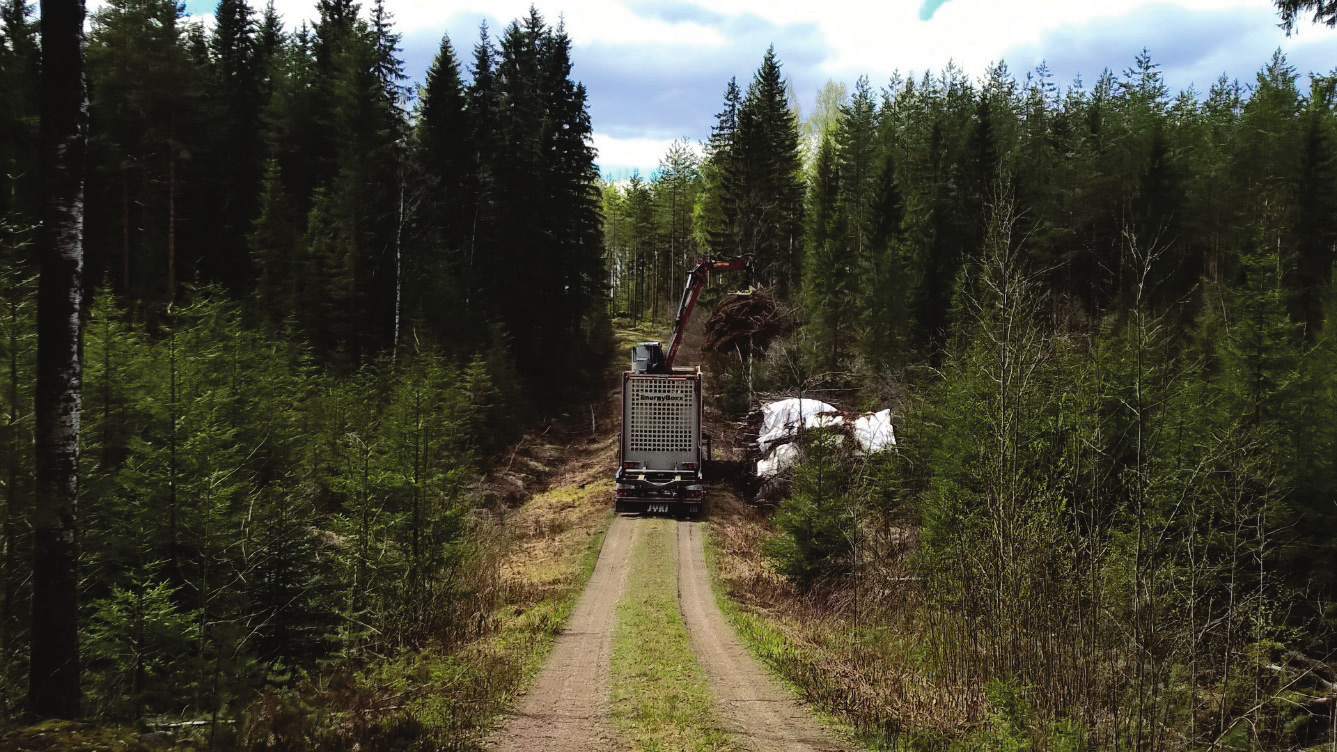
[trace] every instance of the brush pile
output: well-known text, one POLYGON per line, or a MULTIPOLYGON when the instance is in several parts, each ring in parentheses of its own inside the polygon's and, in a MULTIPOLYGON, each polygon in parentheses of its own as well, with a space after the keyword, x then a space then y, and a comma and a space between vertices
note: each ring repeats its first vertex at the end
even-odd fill
POLYGON ((781 309, 773 297, 762 289, 745 292, 731 293, 718 304, 705 325, 706 338, 702 348, 705 352, 724 353, 739 352, 748 357, 764 352, 773 339, 791 331, 795 324, 781 309))

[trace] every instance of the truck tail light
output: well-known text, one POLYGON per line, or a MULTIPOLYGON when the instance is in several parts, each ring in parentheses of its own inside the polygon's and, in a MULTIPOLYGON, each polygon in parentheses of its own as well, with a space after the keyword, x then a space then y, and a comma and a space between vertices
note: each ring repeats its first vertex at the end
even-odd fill
POLYGON ((622 462, 622 469, 638 469, 638 466, 642 463, 636 462, 622 462))
POLYGON ((684 463, 683 468, 686 470, 694 471, 698 469, 697 463, 684 463))

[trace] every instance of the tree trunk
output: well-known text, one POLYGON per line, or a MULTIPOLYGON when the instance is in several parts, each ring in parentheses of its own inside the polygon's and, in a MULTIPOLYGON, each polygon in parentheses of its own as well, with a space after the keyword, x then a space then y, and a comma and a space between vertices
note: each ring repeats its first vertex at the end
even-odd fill
POLYGON ((121 167, 121 184, 122 214, 121 218, 122 230, 122 293, 128 301, 130 294, 130 214, 129 181, 127 160, 123 160, 121 167))
POLYGON ((399 162, 397 175, 399 192, 398 213, 396 229, 394 262, 395 260, 395 288, 392 345, 392 362, 398 363, 398 346, 399 342, 402 299, 402 244, 405 219, 405 185, 406 181, 405 168, 405 155, 401 148, 397 156, 399 162))
POLYGON ((176 261, 175 257, 176 235, 176 173, 177 161, 175 135, 175 113, 173 105, 169 118, 168 169, 168 229, 167 242, 168 262, 167 301, 169 306, 174 305, 176 281, 176 261))
POLYGON ((35 402, 36 436, 36 504, 33 514, 33 608, 28 712, 39 718, 76 718, 80 709, 80 673, 78 656, 77 503, 81 386, 80 319, 83 236, 84 169, 87 127, 87 100, 84 76, 84 0, 41 0, 42 72, 41 76, 40 119, 43 187, 42 224, 39 232, 38 353, 35 402))

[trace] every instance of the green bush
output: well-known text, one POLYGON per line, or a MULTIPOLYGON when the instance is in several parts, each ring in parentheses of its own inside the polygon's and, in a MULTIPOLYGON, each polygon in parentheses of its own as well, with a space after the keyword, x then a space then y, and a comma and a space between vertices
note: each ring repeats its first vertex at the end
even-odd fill
POLYGON ((857 514, 851 480, 853 476, 851 459, 845 454, 839 434, 818 429, 801 437, 806 460, 795 469, 793 493, 775 514, 774 522, 785 534, 767 544, 766 553, 786 577, 802 587, 811 587, 823 579, 852 572, 852 554, 857 525, 857 514))

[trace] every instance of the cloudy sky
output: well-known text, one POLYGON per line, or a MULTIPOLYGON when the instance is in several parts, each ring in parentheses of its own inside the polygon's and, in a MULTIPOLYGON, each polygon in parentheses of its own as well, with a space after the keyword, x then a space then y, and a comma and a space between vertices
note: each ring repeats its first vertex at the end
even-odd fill
MULTIPOLYGON (((828 79, 849 84, 863 74, 879 89, 895 73, 938 71, 950 61, 978 80, 993 61, 1004 60, 1018 79, 1044 60, 1064 88, 1079 74, 1089 85, 1106 67, 1117 74, 1130 67, 1136 54, 1147 49, 1174 92, 1193 86, 1202 93, 1223 73, 1248 85, 1278 47, 1302 76, 1337 70, 1337 30, 1305 23, 1289 39, 1277 26, 1278 17, 1271 0, 713 0, 386 0, 401 33, 407 73, 421 83, 445 33, 467 65, 484 21, 495 34, 534 5, 551 24, 563 18, 573 42, 573 77, 586 84, 601 169, 608 178, 624 178, 633 168, 649 176, 673 139, 706 140, 730 76, 746 85, 772 43, 806 114, 828 79)), ((289 26, 314 18, 314 0, 274 0, 289 26)), ((208 18, 217 0, 187 0, 187 11, 208 18)))

